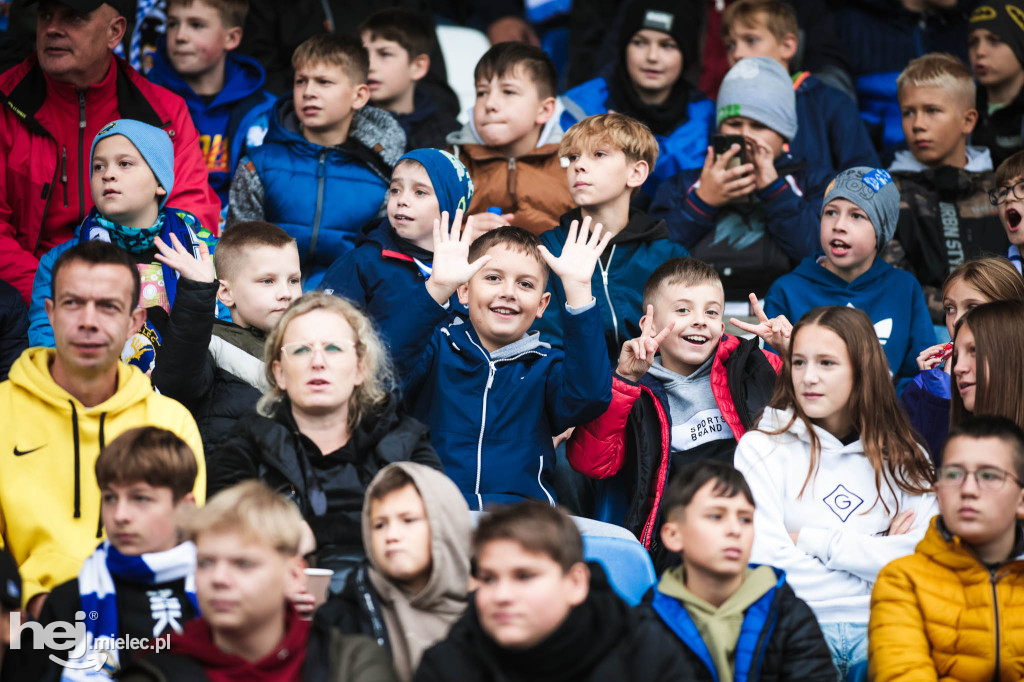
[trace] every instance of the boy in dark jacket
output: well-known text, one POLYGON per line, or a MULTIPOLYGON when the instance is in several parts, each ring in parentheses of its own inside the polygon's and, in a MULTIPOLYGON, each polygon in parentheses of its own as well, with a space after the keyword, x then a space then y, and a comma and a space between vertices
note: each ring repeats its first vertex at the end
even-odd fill
MULTIPOLYGON (((600 310, 610 360, 616 358, 623 343, 639 334, 638 321, 642 314, 642 286, 652 270, 669 258, 687 256, 686 248, 670 240, 664 221, 652 221, 643 211, 631 207, 631 199, 645 181, 658 158, 658 142, 647 126, 626 115, 611 113, 588 117, 568 130, 560 144, 559 155, 569 161, 567 170, 569 191, 579 208, 562 215, 559 226, 542 234, 540 241, 553 255, 559 255, 571 225, 588 217, 614 236, 594 271, 592 286, 600 310)), ((554 305, 533 326, 542 333, 542 339, 557 347, 563 347, 562 333, 565 293, 561 280, 553 279, 547 285, 554 305)))
POLYGON ((578 228, 573 224, 560 256, 555 258, 534 236, 519 227, 501 227, 473 240, 472 216, 462 231, 462 211, 456 211, 449 234, 447 213, 434 228, 433 272, 423 287, 414 290, 405 303, 405 314, 392 317, 385 328, 403 384, 403 393, 412 416, 429 425, 432 441, 447 474, 456 482, 472 509, 483 510, 488 503, 508 503, 531 497, 556 504, 551 482, 555 456, 552 437, 600 415, 608 406, 611 373, 604 344, 593 342, 602 336, 600 315, 591 292, 591 279, 597 261, 610 239, 597 225, 591 234, 589 218, 578 228), (551 296, 544 291, 549 267, 561 278, 566 292, 565 354, 540 342, 538 333, 526 333, 535 319, 543 315, 551 296), (468 309, 468 324, 458 320, 442 328, 436 328, 449 314, 447 302, 454 292, 468 309))
POLYGON ((818 201, 829 178, 828 169, 815 167, 785 151, 786 142, 794 139, 798 129, 795 96, 789 75, 779 62, 765 57, 748 57, 731 68, 719 89, 717 118, 720 134, 744 136, 745 163, 732 167, 741 150, 738 144, 716 156, 713 148, 708 147, 703 168, 685 171, 661 185, 648 212, 652 219, 665 219, 672 238, 687 247, 693 256, 713 265, 721 277, 727 301, 746 301, 751 290, 762 298, 770 283, 816 249, 818 226, 818 201))
POLYGON ((161 260, 180 273, 179 291, 168 322, 159 328, 163 340, 151 378, 156 389, 186 406, 196 419, 206 452, 213 452, 227 438, 236 422, 254 409, 266 385, 263 354, 266 337, 290 303, 301 295, 299 257, 294 239, 278 227, 264 222, 239 223, 223 233, 212 262, 207 253, 196 259, 178 244, 158 242, 161 260), (216 320, 211 313, 218 301, 230 312, 231 321, 216 320))
MULTIPOLYGON (((619 475, 613 484, 632 492, 623 526, 633 532, 655 558, 656 567, 668 560, 659 545, 657 533, 658 514, 666 484, 673 472, 693 460, 715 459, 731 463, 737 440, 756 423, 758 415, 770 399, 782 360, 758 348, 758 339, 743 340, 724 334, 722 282, 714 268, 693 258, 674 258, 654 270, 642 291, 647 314, 641 320, 641 336, 624 343, 613 380, 612 405, 602 416, 574 431, 567 446, 567 457, 573 468, 589 477, 603 479, 619 475)), ((787 320, 772 322, 765 318, 760 328, 749 327, 749 331, 769 334, 774 324, 779 331, 775 342, 782 343, 787 320)))
POLYGON ((991 151, 993 165, 998 166, 1024 145, 1024 26, 1021 22, 1024 15, 1024 4, 1017 2, 987 4, 977 8, 970 18, 968 41, 968 55, 972 69, 979 85, 976 103, 979 118, 971 139, 974 144, 986 147, 991 151))
POLYGON ((910 150, 899 151, 889 169, 901 196, 900 213, 893 243, 886 244, 883 254, 885 260, 914 274, 924 291, 933 324, 943 324, 945 317, 940 297, 945 276, 966 260, 984 255, 1005 254, 1009 245, 999 220, 997 207, 990 203, 988 193, 995 187, 993 166, 988 149, 966 144, 979 116, 974 107, 976 85, 966 65, 950 55, 931 54, 912 61, 900 75, 898 83, 904 133, 910 150))
MULTIPOLYGON (((387 198, 387 216, 378 223, 366 226, 358 247, 339 259, 329 268, 319 286, 323 291, 348 299, 359 305, 378 326, 385 327, 390 316, 404 314, 403 305, 414 288, 421 286, 431 273, 433 257, 433 226, 444 211, 453 216, 458 209, 466 210, 473 196, 474 184, 465 166, 450 153, 437 149, 414 149, 400 158, 391 177, 387 198)), ((450 300, 452 312, 466 313, 454 294, 450 300)))
POLYGON ((539 680, 650 682, 673 682, 686 678, 687 671, 680 651, 652 615, 629 608, 612 590, 600 565, 583 563, 583 541, 573 521, 562 511, 537 502, 526 502, 510 507, 500 508, 481 518, 473 540, 475 576, 479 585, 464 617, 454 625, 447 639, 426 652, 415 678, 416 682, 450 681, 455 682, 523 682, 539 680))
POLYGON ((257 146, 261 144, 269 123, 269 112, 275 97, 263 89, 265 74, 262 66, 254 59, 234 52, 242 39, 242 29, 248 9, 248 0, 170 0, 167 4, 166 40, 159 41, 152 67, 146 74, 149 80, 168 89, 183 98, 200 135, 200 143, 208 170, 210 186, 216 191, 221 203, 221 227, 227 215, 230 183, 239 159, 248 145, 257 146))
MULTIPOLYGON (((879 161, 855 102, 845 93, 821 81, 807 70, 793 75, 793 88, 796 94, 798 128, 791 147, 803 158, 813 165, 836 172, 855 166, 879 166, 879 161)), ((790 63, 799 51, 800 30, 794 10, 782 0, 739 0, 729 5, 722 17, 721 32, 728 51, 730 66, 745 57, 762 56, 774 59, 790 71, 790 63)))
POLYGON ((681 680, 757 679, 766 682, 797 680, 804 682, 832 682, 837 678, 829 650, 812 612, 785 581, 785 572, 767 565, 752 566, 748 564, 753 541, 755 504, 750 490, 741 473, 729 465, 717 462, 695 462, 679 471, 668 486, 663 505, 662 542, 669 551, 681 557, 682 565, 664 572, 649 603, 637 609, 654 613, 666 629, 675 635, 691 670, 681 680))
POLYGON ((367 80, 369 65, 366 49, 356 40, 323 33, 310 38, 297 48, 292 58, 296 76, 292 93, 282 96, 274 106, 264 144, 249 151, 239 163, 232 182, 227 226, 244 221, 268 221, 280 226, 297 240, 302 266, 304 290, 314 290, 328 267, 339 257, 353 249, 364 223, 380 216, 384 207, 385 191, 395 163, 406 147, 405 135, 398 123, 384 110, 366 106, 370 96, 367 80))
POLYGON ((436 38, 432 20, 410 10, 399 8, 390 8, 374 13, 359 27, 358 32, 369 55, 368 85, 372 104, 392 114, 402 127, 406 135, 408 150, 445 147, 447 135, 459 129, 460 125, 455 117, 441 110, 433 100, 427 89, 417 87, 417 83, 426 76, 430 68, 430 55, 435 49, 436 38))

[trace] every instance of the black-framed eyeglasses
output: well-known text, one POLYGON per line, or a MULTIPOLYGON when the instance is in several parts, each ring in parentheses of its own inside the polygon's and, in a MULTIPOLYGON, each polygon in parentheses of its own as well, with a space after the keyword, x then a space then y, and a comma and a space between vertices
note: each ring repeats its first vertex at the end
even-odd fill
POLYGON ((939 467, 935 486, 949 488, 962 486, 969 475, 973 475, 976 483, 980 489, 992 491, 1001 489, 1009 477, 1020 486, 1020 481, 1016 475, 996 467, 986 466, 970 471, 961 466, 955 465, 939 467))
POLYGON ((992 205, 997 206, 1007 201, 1012 191, 1013 197, 1019 200, 1024 200, 1024 180, 1011 186, 1001 186, 988 191, 989 199, 992 205))

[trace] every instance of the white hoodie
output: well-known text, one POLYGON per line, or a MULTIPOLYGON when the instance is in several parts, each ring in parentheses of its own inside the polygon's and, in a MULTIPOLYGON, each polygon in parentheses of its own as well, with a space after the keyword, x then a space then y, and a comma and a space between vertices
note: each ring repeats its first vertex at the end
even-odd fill
POLYGON ((756 502, 754 543, 750 562, 771 565, 786 571, 787 580, 799 597, 809 604, 820 622, 868 623, 871 590, 879 572, 888 562, 913 553, 937 510, 935 495, 912 496, 885 484, 889 477, 883 473, 880 497, 875 485, 873 468, 865 456, 860 439, 846 446, 824 429, 813 427, 821 446, 819 469, 800 496, 810 465, 810 437, 804 422, 798 418, 785 434, 769 435, 762 431, 776 431, 789 422, 793 412, 767 408, 756 430, 746 432, 735 451, 735 467, 745 475, 756 502), (911 532, 890 537, 885 534, 896 514, 910 508, 916 512, 911 532), (791 532, 800 532, 796 545, 790 537, 791 532))

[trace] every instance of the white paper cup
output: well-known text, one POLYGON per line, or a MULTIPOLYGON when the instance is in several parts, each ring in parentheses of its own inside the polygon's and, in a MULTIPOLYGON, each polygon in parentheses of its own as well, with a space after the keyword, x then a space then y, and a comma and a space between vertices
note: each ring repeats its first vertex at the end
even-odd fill
POLYGON ((314 596, 316 608, 326 602, 329 587, 334 571, 329 569, 315 568, 306 568, 304 571, 306 578, 306 587, 308 592, 314 596))

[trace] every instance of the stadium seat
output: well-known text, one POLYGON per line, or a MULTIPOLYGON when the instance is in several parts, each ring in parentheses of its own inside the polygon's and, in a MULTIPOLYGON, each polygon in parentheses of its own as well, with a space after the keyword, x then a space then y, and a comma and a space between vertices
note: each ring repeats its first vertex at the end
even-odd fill
POLYGON ((596 561, 602 565, 615 592, 629 604, 634 606, 639 604, 644 594, 655 584, 657 579, 652 562, 646 549, 635 539, 585 534, 583 538, 585 560, 596 561))

